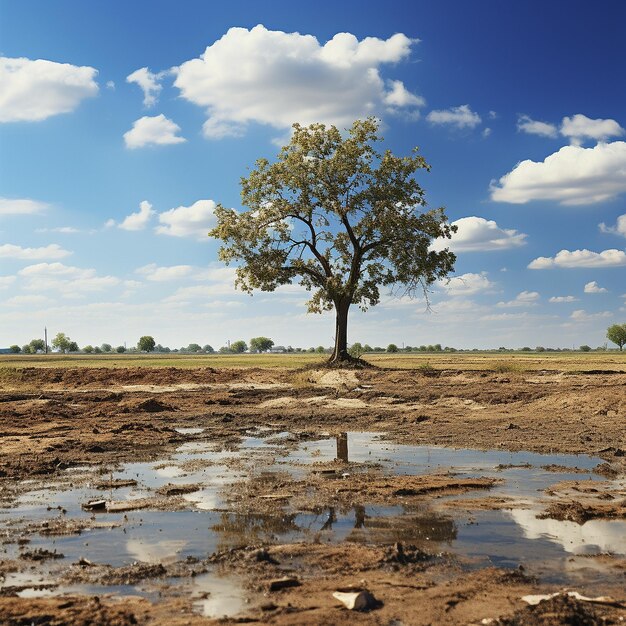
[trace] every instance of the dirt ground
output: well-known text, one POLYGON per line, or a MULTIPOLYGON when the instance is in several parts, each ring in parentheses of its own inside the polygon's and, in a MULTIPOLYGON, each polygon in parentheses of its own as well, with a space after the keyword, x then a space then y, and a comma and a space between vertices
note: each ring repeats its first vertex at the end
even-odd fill
MULTIPOLYGON (((383 432, 391 441, 405 444, 592 455, 606 462, 595 470, 605 478, 590 488, 581 469, 581 481, 562 481, 552 490, 546 516, 579 524, 596 519, 626 519, 626 500, 622 480, 626 475, 626 373, 614 373, 413 371, 376 369, 340 370, 122 368, 24 368, 5 373, 0 380, 0 506, 11 507, 32 481, 51 480, 73 467, 109 468, 128 462, 161 460, 190 439, 177 428, 204 428, 201 439, 226 446, 235 445, 247 430, 266 426, 290 433, 296 443, 346 431, 383 432)), ((559 593, 561 586, 537 579, 522 568, 470 567, 458 555, 431 553, 404 541, 400 533, 398 541, 255 544, 209 554, 203 559, 148 566, 137 564, 118 569, 106 564, 73 563, 64 570, 65 582, 112 584, 133 579, 162 581, 158 600, 136 597, 75 595, 26 599, 16 595, 20 588, 0 587, 0 624, 199 624, 213 621, 197 614, 184 594, 177 595, 175 580, 192 578, 215 567, 241 578, 257 598, 242 615, 219 623, 248 621, 275 624, 539 624, 612 624, 626 620, 625 559, 601 554, 614 574, 596 603, 561 594, 533 606, 521 600, 523 595, 559 593), (356 616, 331 594, 342 589, 366 589, 377 600, 356 616)), ((448 496, 445 506, 489 510, 507 507, 507 498, 488 495, 496 480, 489 478, 463 479, 443 472, 417 477, 383 475, 374 469, 354 474, 348 487, 339 481, 346 465, 337 460, 298 478, 242 480, 230 486, 230 510, 243 514, 268 514, 288 501, 286 512, 328 507, 347 508, 358 504, 431 503, 436 497, 448 496), (472 502, 448 497, 475 492, 472 502)), ((186 506, 180 487, 160 491, 142 505, 152 510, 176 511, 186 506)), ((43 553, 22 551, 20 559, 0 559, 0 576, 22 568, 25 559, 54 558, 43 553)), ((6 541, 18 541, 25 528, 18 528, 6 541)), ((556 464, 547 471, 563 471, 556 464)))

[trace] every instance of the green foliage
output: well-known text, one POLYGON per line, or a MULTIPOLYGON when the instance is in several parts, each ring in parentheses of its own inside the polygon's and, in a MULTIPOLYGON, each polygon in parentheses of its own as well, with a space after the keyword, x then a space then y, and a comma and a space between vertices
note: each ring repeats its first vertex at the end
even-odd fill
POLYGON ((44 352, 46 347, 45 343, 43 339, 34 339, 29 343, 31 350, 32 353, 36 353, 39 351, 44 352))
POLYGON ((363 354, 364 350, 362 344, 358 342, 354 342, 351 346, 349 350, 350 355, 353 357, 358 359, 363 354))
POLYGON ((101 346, 101 349, 103 353, 109 353, 112 351, 112 347, 111 345, 107 343, 103 343, 101 346))
POLYGON ((9 347, 10 352, 16 354, 20 353, 21 351, 21 349, 19 345, 14 344, 9 347))
POLYGON ((614 324, 607 329, 606 337, 612 342, 618 345, 621 352, 623 349, 623 347, 626 343, 626 324, 614 324))
POLYGON ((196 343, 191 343, 187 346, 186 351, 191 352, 197 353, 202 351, 202 349, 200 345, 196 343))
POLYGON ((31 348, 29 344, 24 344, 26 345, 22 346, 21 350, 23 354, 30 354, 32 353, 31 348))
POLYGON ((398 350, 398 346, 395 344, 392 343, 388 345, 386 349, 386 352, 391 353, 396 353, 400 350, 398 350))
POLYGON ((126 347, 121 345, 116 348, 116 352, 119 354, 126 352, 126 347))
MULTIPOLYGON (((63 332, 59 332, 53 339, 51 343, 52 347, 63 353, 72 351, 73 345, 76 342, 72 342, 69 337, 64 334, 63 332)), ((78 346, 76 344, 76 351, 78 350, 78 346)), ((31 341, 31 346, 33 343, 31 341)))
POLYGON ((137 344, 137 349, 141 351, 150 352, 154 350, 156 344, 154 338, 151 336, 142 336, 139 340, 137 344))
POLYGON ((83 348, 83 352, 90 354, 94 352, 94 347, 90 345, 88 345, 83 348))
POLYGON ((211 345, 207 344, 201 349, 206 353, 214 353, 215 351, 211 345))
POLYGON ((250 352, 266 352, 271 349, 274 345, 274 341, 269 338, 261 336, 250 339, 250 352))
POLYGON ((76 341, 70 341, 68 347, 68 352, 78 352, 80 349, 76 341))
POLYGON ((246 342, 242 340, 238 340, 238 341, 233 342, 230 347, 230 350, 232 353, 239 354, 247 351, 248 348, 246 342))
POLYGON ((591 347, 588 345, 581 345, 579 348, 580 351, 585 352, 589 352, 591 351, 591 347))
POLYGON ((296 281, 313 294, 307 304, 310 313, 335 309, 337 316, 335 358, 347 358, 347 317, 349 307, 354 303, 364 310, 380 301, 380 287, 388 287, 410 297, 425 292, 426 288, 452 271, 455 257, 449 250, 431 250, 431 242, 437 238, 449 238, 455 229, 450 226, 442 208, 427 210, 423 190, 415 179, 416 171, 430 169, 425 160, 414 151, 411 156, 396 157, 390 151, 378 152, 375 145, 383 140, 378 134, 378 121, 370 119, 355 121, 345 138, 336 127, 314 123, 306 128, 294 123, 291 142, 282 148, 275 163, 260 158, 248 177, 241 180, 243 205, 249 209, 241 213, 221 206, 216 207, 217 226, 208 234, 224 241, 218 257, 226 263, 237 262, 236 287, 248 292, 257 289, 269 291, 296 281))
POLYGON ((362 349, 363 353, 368 353, 373 351, 372 347, 368 344, 365 344, 362 349))

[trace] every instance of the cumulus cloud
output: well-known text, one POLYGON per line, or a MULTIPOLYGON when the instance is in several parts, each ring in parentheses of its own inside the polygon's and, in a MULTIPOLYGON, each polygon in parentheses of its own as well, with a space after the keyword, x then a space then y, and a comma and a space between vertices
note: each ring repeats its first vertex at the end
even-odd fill
POLYGON ((425 103, 422 98, 408 91, 401 81, 385 81, 380 74, 380 65, 400 62, 409 57, 414 40, 398 33, 385 40, 369 36, 360 41, 351 33, 339 33, 322 45, 314 36, 268 30, 260 24, 251 29, 233 28, 207 48, 201 57, 190 60, 173 70, 176 75, 175 84, 183 98, 206 109, 208 117, 203 127, 205 136, 214 139, 230 136, 242 136, 249 123, 258 123, 281 129, 289 129, 294 122, 305 124, 317 122, 347 126, 356 118, 380 114, 385 111, 415 111, 425 103))
POLYGON ((461 295, 470 295, 489 290, 493 288, 494 284, 488 279, 486 271, 481 273, 467 273, 450 279, 441 283, 442 287, 452 296, 461 295))
POLYGON ((50 206, 46 203, 30 199, 15 199, 0 197, 0 216, 5 215, 16 215, 39 214, 44 212, 50 206))
POLYGON ((569 138, 572 143, 578 145, 587 139, 599 141, 604 141, 612 137, 618 137, 623 136, 626 132, 614 119, 591 119, 581 114, 577 114, 571 117, 564 117, 561 124, 560 134, 569 138))
POLYGON ((437 239, 433 244, 432 249, 439 250, 448 247, 457 252, 485 251, 502 250, 523 246, 527 235, 512 229, 501 229, 495 221, 474 216, 461 218, 451 223, 459 228, 451 240, 437 239))
POLYGON ((534 120, 525 114, 518 117, 517 126, 518 132, 523 132, 529 134, 533 134, 553 138, 557 137, 557 127, 553 124, 534 120))
POLYGON ((577 301, 578 299, 573 296, 569 295, 567 296, 556 296, 550 297, 548 301, 551 303, 567 303, 577 301))
POLYGON ((614 267, 626 265, 626 254, 623 250, 612 249, 606 250, 599 253, 583 249, 574 251, 562 250, 557 253, 555 257, 539 257, 533 260, 528 266, 529 269, 575 268, 587 268, 614 267))
POLYGON ((156 228, 156 233, 179 237, 194 237, 200 240, 208 239, 207 235, 209 230, 213 228, 216 224, 214 212, 216 204, 213 200, 199 200, 189 206, 180 206, 159 214, 159 221, 161 225, 156 228))
POLYGON ((40 263, 28 266, 17 272, 22 281, 22 288, 29 291, 55 291, 66 297, 77 297, 89 292, 96 292, 117 286, 121 283, 120 279, 112 276, 98 276, 95 269, 88 269, 65 265, 59 262, 52 263, 40 263))
POLYGON ((516 298, 510 301, 504 301, 498 302, 496 306, 500 308, 509 308, 522 307, 535 306, 540 298, 540 294, 535 291, 521 291, 516 297, 516 298))
POLYGON ((188 277, 193 273, 194 269, 191 265, 182 265, 162 267, 157 266, 157 264, 153 263, 139 268, 135 272, 145 277, 148 281, 162 282, 174 280, 179 280, 188 277))
POLYGON ((606 293, 607 289, 599 286, 596 281, 592 281, 585 284, 584 289, 584 293, 606 293))
POLYGON ((609 318, 613 316, 612 312, 606 311, 595 313, 588 313, 584 310, 574 310, 569 318, 576 322, 588 322, 596 320, 601 319, 609 318))
POLYGON ((563 147, 558 151, 550 155, 542 162, 527 160, 520 162, 513 170, 490 185, 491 199, 498 202, 521 204, 534 200, 547 200, 556 201, 564 205, 578 205, 595 203, 612 199, 626 191, 626 142, 617 141, 610 143, 601 143, 592 148, 585 148, 573 145, 563 147))
POLYGON ((152 205, 147 201, 145 200, 140 202, 140 210, 125 217, 123 221, 118 224, 112 219, 108 220, 105 227, 111 227, 116 226, 121 229, 129 231, 137 231, 145 229, 156 212, 153 210, 152 205))
POLYGON ((126 146, 131 149, 135 149, 149 145, 166 145, 183 143, 188 140, 176 134, 181 130, 179 126, 162 114, 153 117, 145 116, 135 121, 132 128, 123 135, 126 146))
POLYGON ((164 72, 153 74, 146 66, 135 71, 126 77, 127 82, 136 84, 142 89, 144 96, 143 103, 145 107, 149 108, 155 105, 163 86, 158 82, 165 76, 164 72))
POLYGON ((74 111, 83 99, 97 95, 98 86, 94 79, 98 71, 91 67, 59 63, 41 59, 14 58, 0 57, 0 122, 39 121, 55 115, 74 111))
POLYGON ((17 245, 9 244, 2 244, 0 247, 0 258, 9 258, 23 260, 56 259, 67 257, 73 253, 64 249, 57 244, 51 244, 47 246, 35 248, 25 248, 17 245))
POLYGON ((467 128, 473 128, 480 124, 482 120, 479 115, 471 110, 468 104, 455 107, 443 110, 433 110, 425 117, 431 124, 446 125, 450 125, 460 129, 467 128))
POLYGON ((604 233, 620 235, 626 237, 626 214, 618 216, 615 226, 609 226, 604 223, 599 223, 599 230, 604 233))

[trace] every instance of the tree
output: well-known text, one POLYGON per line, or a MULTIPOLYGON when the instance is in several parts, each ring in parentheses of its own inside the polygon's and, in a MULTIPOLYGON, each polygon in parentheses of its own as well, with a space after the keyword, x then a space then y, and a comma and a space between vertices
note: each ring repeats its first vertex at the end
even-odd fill
POLYGON ((40 351, 44 352, 46 347, 43 339, 34 339, 29 343, 31 350, 32 353, 36 353, 40 351))
POLYGON ((623 347, 626 343, 626 324, 614 324, 607 329, 606 337, 612 342, 618 345, 621 352, 623 349, 623 347))
POLYGON ((90 345, 86 345, 88 346, 84 346, 83 351, 88 354, 90 354, 94 352, 94 347, 90 345))
POLYGON ((307 304, 309 313, 335 309, 335 345, 330 362, 352 361, 347 349, 348 310, 353 303, 364 310, 379 303, 381 286, 410 297, 426 292, 427 286, 451 272, 456 258, 448 249, 432 250, 433 239, 450 237, 455 228, 449 224, 442 208, 425 211, 424 191, 413 177, 418 170, 430 168, 416 151, 410 156, 396 157, 390 151, 378 152, 375 145, 383 139, 378 134, 378 121, 370 119, 355 121, 345 138, 336 127, 316 124, 306 127, 294 124, 291 142, 282 148, 275 163, 260 158, 248 178, 242 178, 242 203, 249 209, 241 213, 218 205, 215 211, 217 225, 209 234, 224 241, 218 256, 226 263, 241 262, 236 272, 236 286, 247 292, 257 289, 270 291, 295 281, 313 293, 307 304))
POLYGON ((120 354, 126 352, 126 347, 121 345, 116 348, 116 352, 120 354))
POLYGON ((80 350, 78 345, 76 341, 70 341, 69 344, 67 352, 77 352, 80 350))
POLYGON ((107 343, 103 343, 102 345, 101 343, 101 348, 102 352, 106 353, 110 353, 112 351, 112 347, 111 345, 107 343))
POLYGON ((233 342, 230 347, 230 351, 233 353, 241 353, 245 352, 248 348, 246 342, 242 340, 238 340, 238 341, 233 342))
POLYGON ((266 352, 271 349, 274 345, 274 341, 269 338, 261 336, 250 339, 250 352, 266 352))
POLYGON ((195 353, 203 351, 200 345, 196 343, 190 343, 186 349, 186 351, 195 353))
MULTIPOLYGON (((63 353, 71 351, 72 345, 73 342, 63 332, 59 332, 53 339, 51 343, 52 347, 58 350, 63 353)), ((78 349, 78 346, 75 347, 78 349)))
POLYGON ((395 344, 392 343, 387 346, 386 352, 391 353, 396 353, 398 352, 398 348, 396 344, 395 344))
POLYGON ((201 349, 206 353, 214 353, 215 351, 211 345, 207 344, 201 349))
POLYGON ((16 354, 20 353, 21 351, 21 349, 19 345, 14 344, 9 347, 10 352, 16 354))
POLYGON ((349 349, 349 352, 351 356, 357 359, 360 358, 364 351, 362 344, 359 342, 354 342, 349 349))
POLYGON ((29 344, 24 344, 26 345, 22 346, 21 350, 23 354, 31 354, 31 348, 29 344))
POLYGON ((582 345, 579 347, 580 351, 584 352, 588 352, 591 351, 591 347, 590 346, 585 344, 586 345, 582 345))
POLYGON ((150 336, 142 336, 139 340, 137 344, 137 349, 141 351, 150 352, 154 350, 156 344, 154 338, 150 336))

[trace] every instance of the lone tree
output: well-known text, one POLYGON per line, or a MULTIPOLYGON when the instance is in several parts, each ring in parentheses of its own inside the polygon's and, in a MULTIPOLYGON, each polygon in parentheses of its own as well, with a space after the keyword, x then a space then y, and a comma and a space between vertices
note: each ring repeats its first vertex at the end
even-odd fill
POLYGON ((271 349, 274 345, 274 341, 272 339, 262 336, 258 337, 250 339, 250 352, 266 352, 271 349))
POLYGON ((379 123, 373 118, 355 121, 345 138, 335 126, 294 124, 291 142, 282 148, 275 163, 260 158, 248 177, 241 179, 243 205, 249 209, 241 213, 220 206, 215 209, 218 225, 208 234, 224 241, 218 256, 226 263, 241 262, 236 272, 236 287, 248 292, 257 289, 273 292, 277 287, 297 281, 313 294, 307 305, 310 313, 334 309, 336 316, 335 344, 330 363, 353 360, 347 349, 348 308, 354 303, 364 310, 379 303, 381 286, 411 297, 422 292, 435 281, 446 276, 453 268, 455 257, 448 249, 431 250, 430 245, 435 238, 449 238, 455 229, 449 224, 442 208, 427 210, 423 190, 414 178, 419 169, 429 170, 428 163, 414 150, 411 156, 397 157, 389 151, 377 152, 379 123))
POLYGON ((142 336, 139 340, 137 344, 137 348, 141 351, 150 352, 154 350, 156 344, 154 338, 151 336, 142 336))
MULTIPOLYGON (((51 341, 52 347, 58 350, 62 353, 66 353, 71 351, 75 347, 78 351, 78 347, 74 341, 73 343, 67 335, 63 332, 59 332, 51 341)), ((31 341, 31 347, 34 342, 39 340, 35 340, 31 341)))
POLYGON ((610 326, 607 330, 606 337, 612 342, 618 345, 621 352, 623 350, 623 346, 626 345, 626 324, 615 324, 610 326))

